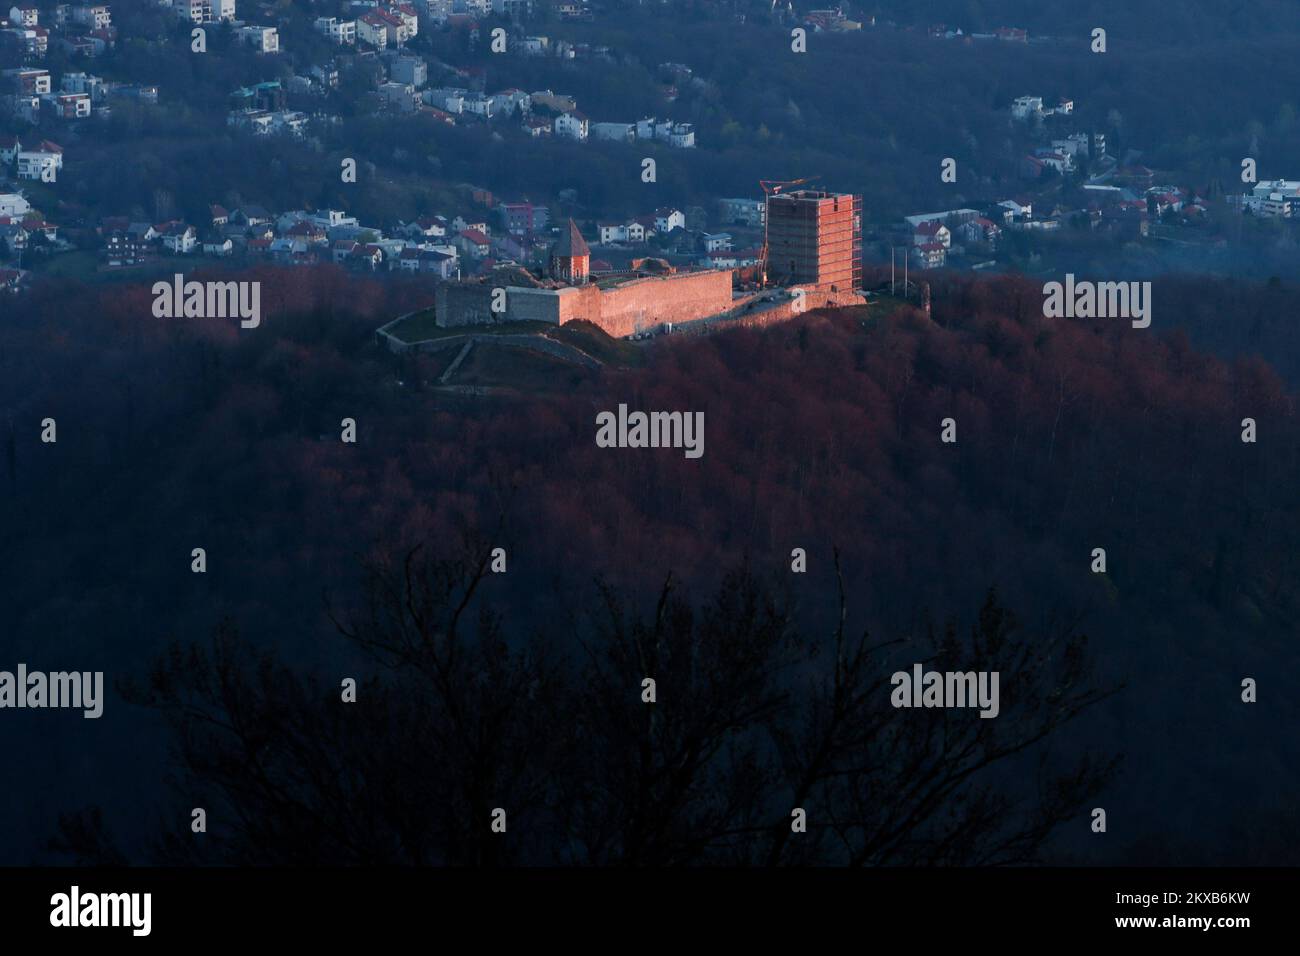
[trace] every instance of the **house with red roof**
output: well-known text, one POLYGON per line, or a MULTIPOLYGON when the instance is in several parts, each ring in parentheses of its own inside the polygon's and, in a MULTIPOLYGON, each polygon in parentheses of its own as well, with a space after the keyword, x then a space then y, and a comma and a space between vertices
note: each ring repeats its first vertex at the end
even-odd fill
POLYGON ((938 220, 929 220, 916 226, 911 240, 914 246, 919 246, 931 243, 937 243, 945 250, 951 247, 951 233, 947 226, 938 220))
POLYGON ((372 270, 377 270, 383 262, 383 251, 380 246, 373 244, 360 245, 353 251, 350 262, 355 265, 372 270))
POLYGON ((19 149, 16 154, 17 165, 16 174, 18 178, 45 181, 54 181, 58 172, 63 166, 63 148, 47 139, 28 149, 19 149))
POLYGON ((465 255, 480 258, 486 257, 490 250, 490 241, 487 235, 477 229, 462 229, 456 237, 455 243, 465 255))
POLYGON ((913 246, 911 253, 913 260, 920 268, 927 269, 943 267, 946 260, 946 249, 941 243, 932 241, 913 246))
POLYGON ((286 232, 286 236, 292 239, 302 241, 310 245, 325 245, 328 241, 326 230, 316 223, 306 220, 300 220, 286 232))

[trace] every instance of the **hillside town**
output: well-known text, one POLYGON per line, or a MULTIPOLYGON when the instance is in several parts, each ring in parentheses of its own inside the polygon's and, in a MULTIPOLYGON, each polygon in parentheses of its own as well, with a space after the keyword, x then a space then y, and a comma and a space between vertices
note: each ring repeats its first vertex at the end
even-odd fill
MULTIPOLYGON (((0 148, 0 283, 14 291, 42 270, 92 276, 148 270, 173 257, 194 262, 267 262, 288 266, 332 264, 369 273, 405 272, 446 280, 486 275, 501 266, 539 267, 570 216, 592 249, 592 272, 614 272, 651 257, 675 270, 736 269, 738 287, 752 281, 762 258, 767 200, 760 191, 675 205, 652 202, 637 211, 599 210, 568 190, 497 195, 486 184, 452 182, 444 208, 417 208, 378 219, 331 204, 274 209, 214 192, 179 216, 174 202, 161 195, 152 209, 113 208, 111 195, 85 204, 80 161, 97 155, 101 134, 118 115, 166 117, 184 109, 213 132, 322 152, 333 129, 359 115, 396 125, 435 123, 452 136, 549 138, 603 150, 624 148, 634 165, 648 147, 689 154, 714 148, 692 122, 665 115, 588 115, 573 91, 491 87, 481 66, 455 63, 423 46, 433 35, 520 61, 617 63, 618 50, 530 32, 531 0, 358 0, 311 4, 310 19, 286 25, 276 4, 246 0, 158 0, 174 36, 139 38, 121 29, 110 4, 44 3, 12 6, 0 26, 4 125, 0 148), (117 75, 115 65, 133 44, 187 43, 197 52, 220 45, 266 79, 226 89, 220 113, 185 106, 189 92, 165 76, 117 75), (311 49, 310 62, 290 55, 311 49)), ((1210 247, 1224 245, 1229 231, 1211 205, 1252 220, 1298 220, 1300 183, 1280 178, 1246 184, 1242 194, 1220 183, 1188 183, 1174 170, 1152 170, 1134 148, 1113 151, 1098 124, 1081 122, 1072 98, 1019 94, 1004 107, 1007 136, 1019 153, 1014 188, 946 208, 885 221, 862 209, 864 259, 909 270, 1034 268, 1061 235, 1121 245, 1156 240, 1210 247)), ((683 62, 662 62, 653 71, 660 103, 673 104, 684 90, 709 91, 712 84, 683 62)), ((788 14, 788 22, 843 36, 884 28, 872 19, 853 20, 840 8, 788 14)), ((598 12, 586 3, 569 2, 550 10, 559 23, 589 23, 598 12)), ((953 39, 1025 42, 1023 31, 1007 28, 973 38, 942 29, 929 35, 953 39)))

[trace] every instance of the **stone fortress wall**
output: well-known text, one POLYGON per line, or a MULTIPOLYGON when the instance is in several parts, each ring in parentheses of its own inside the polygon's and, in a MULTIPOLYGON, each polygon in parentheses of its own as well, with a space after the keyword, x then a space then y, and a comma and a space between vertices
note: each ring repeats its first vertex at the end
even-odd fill
POLYGON ((632 278, 602 289, 596 283, 558 288, 510 286, 493 286, 491 282, 445 282, 438 285, 435 303, 435 323, 445 327, 505 322, 536 321, 558 324, 579 320, 589 321, 614 337, 623 337, 667 323, 689 322, 727 312, 733 307, 732 276, 728 269, 632 278), (505 288, 504 312, 492 312, 494 289, 505 288))

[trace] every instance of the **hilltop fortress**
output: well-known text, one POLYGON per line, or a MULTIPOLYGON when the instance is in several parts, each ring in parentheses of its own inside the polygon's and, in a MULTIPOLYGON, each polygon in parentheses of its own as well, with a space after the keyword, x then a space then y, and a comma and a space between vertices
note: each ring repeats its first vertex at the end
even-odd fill
POLYGON ((483 278, 440 283, 435 294, 435 321, 438 326, 454 327, 530 321, 560 325, 579 320, 591 323, 615 338, 677 326, 705 327, 715 320, 760 324, 784 320, 810 308, 863 304, 861 288, 858 198, 853 196, 804 190, 775 197, 770 202, 772 271, 783 289, 738 294, 733 291, 733 270, 727 269, 676 272, 663 260, 643 260, 626 271, 592 274, 590 249, 571 218, 550 250, 542 278, 517 265, 501 266, 483 278))
POLYGON ((590 276, 590 249, 571 219, 563 233, 551 248, 546 276, 540 279, 518 265, 499 268, 483 279, 441 283, 436 291, 435 320, 438 326, 476 325, 513 321, 538 321, 560 325, 577 320, 591 322, 613 337, 623 337, 662 326, 717 316, 734 308, 731 270, 710 270, 678 273, 665 271, 651 263, 639 270, 590 276))

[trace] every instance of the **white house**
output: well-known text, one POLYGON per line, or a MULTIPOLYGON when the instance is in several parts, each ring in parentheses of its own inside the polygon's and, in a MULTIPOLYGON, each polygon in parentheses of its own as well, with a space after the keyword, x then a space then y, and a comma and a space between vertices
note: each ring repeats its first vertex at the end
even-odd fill
POLYGON ((16 176, 23 179, 48 181, 54 178, 63 166, 63 151, 61 147, 49 141, 44 141, 29 150, 18 150, 16 176))
POLYGON ((458 214, 452 221, 452 227, 454 231, 458 232, 466 230, 475 230, 485 234, 489 234, 489 228, 486 222, 480 221, 470 221, 458 214))
POLYGON ((382 9, 376 9, 363 15, 358 21, 358 37, 379 49, 384 49, 390 46, 401 46, 413 36, 408 22, 402 17, 382 9), (377 37, 382 30, 384 38, 382 42, 377 42, 377 37))
POLYGON ((624 241, 628 238, 627 225, 620 223, 597 223, 598 241, 601 244, 606 244, 614 242, 624 241))
POLYGON ((239 28, 239 34, 242 39, 260 53, 274 53, 279 52, 279 42, 277 27, 254 25, 247 25, 239 28))
POLYGON ((1024 121, 1036 118, 1041 118, 1044 114, 1042 96, 1022 96, 1014 100, 1011 107, 1011 114, 1014 119, 1024 121))
POLYGON ((39 9, 34 6, 14 6, 9 9, 9 21, 15 25, 25 27, 36 27, 39 22, 39 9))
POLYGON ((196 23, 207 22, 212 19, 212 6, 210 0, 172 0, 171 5, 172 11, 178 18, 196 23))
POLYGON ((188 20, 194 23, 204 23, 235 20, 235 0, 172 0, 171 5, 174 13, 183 20, 188 20))
POLYGON ((345 210, 325 209, 305 216, 307 219, 326 230, 347 226, 359 226, 359 221, 355 216, 349 215, 345 210))
POLYGON ((556 118, 553 125, 555 135, 562 136, 580 141, 587 141, 589 134, 589 120, 583 113, 575 110, 564 113, 556 118))
POLYGON ((484 233, 476 229, 465 229, 460 232, 455 241, 457 246, 468 256, 476 258, 482 258, 488 256, 490 249, 490 240, 484 233))
POLYGON ((454 11, 454 5, 453 0, 420 0, 420 4, 429 18, 440 25, 446 22, 452 15, 454 11))
POLYGON ((413 7, 405 3, 397 3, 389 6, 386 12, 393 18, 399 21, 401 26, 404 30, 404 34, 398 39, 395 34, 390 34, 390 40, 395 40, 399 45, 417 36, 419 31, 419 22, 417 13, 413 7))
POLYGON ((1291 215, 1291 211, 1300 200, 1300 181, 1291 181, 1280 179, 1258 183, 1242 199, 1242 207, 1256 215, 1272 218, 1283 218, 1291 215))
POLYGON ((706 268, 717 269, 737 268, 741 263, 736 253, 730 251, 708 252, 698 260, 698 264, 706 268))
POLYGON ((41 97, 41 102, 47 106, 52 114, 62 119, 82 119, 91 116, 91 98, 85 93, 51 93, 41 97))
POLYGON ((194 251, 198 243, 195 228, 180 222, 170 222, 159 230, 163 247, 175 254, 188 254, 194 251))
POLYGON ((493 114, 493 98, 481 93, 467 93, 462 100, 462 108, 463 112, 479 115, 489 119, 493 114))
POLYGON ((1076 158, 1081 155, 1087 156, 1089 152, 1089 136, 1085 133, 1074 133, 1062 139, 1053 139, 1050 144, 1053 150, 1070 155, 1071 157, 1076 158))
POLYGON ((87 94, 93 100, 102 99, 105 95, 105 85, 101 77, 81 72, 69 72, 63 74, 61 78, 61 89, 65 92, 87 94))
POLYGON ((695 148, 695 133, 692 125, 687 123, 673 123, 663 138, 673 148, 695 148))
POLYGON ((998 203, 998 207, 1005 210, 1005 216, 1010 219, 1017 218, 1030 218, 1032 215, 1032 203, 1012 199, 1008 199, 998 203))
POLYGON ((453 247, 435 247, 431 248, 422 248, 420 256, 420 272, 434 274, 444 279, 449 279, 457 266, 458 259, 453 247))
POLYGON ((997 225, 988 219, 982 217, 975 220, 961 224, 957 229, 958 236, 964 243, 979 244, 992 244, 999 238, 1001 230, 997 225))
POLYGON ((13 219, 20 219, 26 216, 31 210, 31 204, 19 193, 0 193, 0 217, 7 217, 13 219))
POLYGON ((48 70, 29 68, 6 69, 3 74, 16 92, 29 95, 41 95, 50 93, 52 89, 51 76, 48 70))
POLYGON ((928 221, 917 226, 913 234, 912 242, 915 247, 932 243, 937 243, 946 250, 951 246, 951 232, 943 223, 936 221, 928 221))
POLYGON ((387 105, 401 111, 406 112, 414 111, 419 100, 414 88, 410 83, 390 82, 385 82, 378 87, 377 92, 387 105))
POLYGON ((386 49, 388 44, 388 25, 383 17, 379 16, 377 12, 370 12, 360 17, 356 22, 356 36, 359 41, 366 43, 378 50, 386 49))
POLYGON ((508 88, 492 95, 492 99, 499 102, 502 109, 508 108, 521 110, 525 112, 529 110, 531 105, 531 97, 525 92, 517 88, 508 88))
POLYGON ((685 229, 685 214, 680 210, 669 207, 663 207, 655 210, 655 228, 659 234, 667 233, 677 228, 685 229))
POLYGON ((918 267, 925 269, 940 268, 946 263, 946 250, 942 243, 936 242, 928 242, 912 246, 911 252, 912 258, 918 267))
POLYGON ((516 98, 504 93, 494 93, 488 97, 490 104, 490 108, 492 115, 510 114, 516 110, 518 101, 516 98))
POLYGON ((423 87, 427 82, 428 71, 426 62, 421 58, 413 56, 399 56, 392 59, 389 64, 389 76, 392 81, 411 85, 416 88, 423 87))
POLYGON ((342 46, 355 45, 357 38, 357 22, 353 20, 341 20, 335 17, 319 17, 314 22, 315 29, 326 36, 337 45, 342 46))
POLYGON ((709 253, 720 252, 732 251, 733 237, 728 233, 719 233, 715 234, 705 233, 701 236, 705 252, 709 253))
MULTIPOLYGON (((42 27, 30 27, 10 26, 0 31, 15 37, 14 42, 20 46, 25 56, 42 57, 48 52, 49 32, 42 27)), ((91 48, 95 45, 91 43, 91 48)))
POLYGON ((17 94, 5 98, 5 101, 13 115, 18 118, 34 124, 39 122, 41 97, 36 95, 28 94, 17 94))
POLYGON ((423 91, 421 98, 426 104, 453 114, 463 114, 465 103, 465 90, 446 88, 436 88, 423 91))
POLYGON ((627 142, 633 141, 636 136, 636 128, 635 124, 611 122, 597 122, 589 125, 591 139, 627 142))
POLYGON ((692 125, 687 123, 678 123, 671 120, 659 120, 654 117, 648 117, 637 121, 635 125, 635 139, 657 140, 678 148, 692 148, 695 144, 695 133, 692 125))
POLYGON ((415 246, 407 246, 400 252, 398 267, 400 271, 416 273, 420 272, 420 260, 421 250, 415 246))
POLYGON ((1068 154, 1046 149, 1037 149, 1032 158, 1043 165, 1063 174, 1074 170, 1073 158, 1068 154))
POLYGON ((92 30, 106 29, 111 26, 111 13, 108 5, 83 5, 73 7, 71 11, 71 18, 73 22, 84 25, 92 30))

